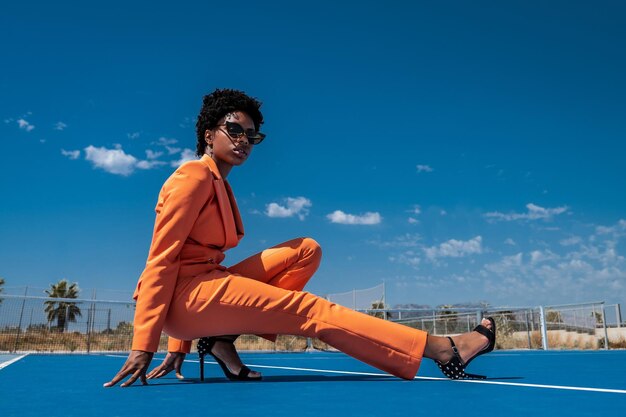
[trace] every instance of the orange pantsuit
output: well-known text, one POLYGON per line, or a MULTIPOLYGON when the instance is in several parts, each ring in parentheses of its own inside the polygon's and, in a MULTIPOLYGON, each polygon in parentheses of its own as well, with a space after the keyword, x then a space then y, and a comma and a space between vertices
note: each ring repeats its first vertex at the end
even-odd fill
POLYGON ((330 302, 302 290, 319 265, 321 253, 318 243, 308 238, 295 239, 265 250, 230 267, 221 266, 225 251, 237 245, 244 233, 241 218, 230 186, 221 176, 213 160, 207 154, 199 160, 184 163, 166 181, 159 195, 153 237, 146 266, 138 282, 134 297, 137 301, 132 349, 156 352, 162 330, 170 336, 168 351, 189 352, 192 339, 228 334, 291 334, 317 338, 358 359, 401 378, 412 379, 418 370, 428 337, 425 332, 363 314, 330 302))

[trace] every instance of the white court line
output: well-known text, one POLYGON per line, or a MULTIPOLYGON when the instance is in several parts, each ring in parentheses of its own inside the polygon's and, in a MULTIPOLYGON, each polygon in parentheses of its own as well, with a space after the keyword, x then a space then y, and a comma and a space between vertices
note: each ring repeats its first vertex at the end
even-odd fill
MULTIPOLYGON (((553 385, 522 383, 482 380, 451 380, 447 378, 429 377, 423 377, 417 376, 413 379, 423 380, 444 381, 455 383, 470 383, 494 385, 514 386, 532 388, 538 388, 562 390, 596 392, 622 394, 626 394, 626 390, 584 387, 553 385)), ((248 366, 256 368, 263 368, 289 370, 325 373, 371 376, 387 376, 392 377, 393 375, 382 373, 356 372, 350 371, 331 370, 307 368, 295 367, 275 366, 248 364, 248 366)), ((183 362, 198 363, 198 360, 186 360, 183 362)), ((121 357, 125 358, 127 356, 113 355, 105 355, 113 357, 121 357)), ((215 362, 207 361, 204 363, 213 364, 218 364, 215 362)))
POLYGON ((6 361, 2 363, 0 363, 0 370, 20 360, 28 355, 29 354, 23 354, 25 355, 21 355, 8 361, 6 361))

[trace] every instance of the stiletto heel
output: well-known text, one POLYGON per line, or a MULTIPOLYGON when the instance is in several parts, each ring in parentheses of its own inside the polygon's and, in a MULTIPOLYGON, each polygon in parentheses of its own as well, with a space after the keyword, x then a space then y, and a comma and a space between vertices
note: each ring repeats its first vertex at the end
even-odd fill
POLYGON ((473 330, 488 338, 489 342, 487 346, 473 356, 464 364, 456 346, 451 337, 448 337, 452 347, 453 355, 452 359, 445 364, 439 361, 435 361, 442 372, 445 376, 451 379, 486 379, 486 376, 466 373, 465 369, 473 359, 483 354, 491 352, 495 348, 496 334, 496 325, 494 320, 491 316, 486 319, 491 323, 491 330, 482 325, 476 326, 473 330))
POLYGON ((205 355, 200 353, 200 351, 199 351, 200 369, 200 380, 203 381, 204 381, 204 357, 205 355))
POLYGON ((238 374, 233 373, 224 362, 214 354, 212 352, 215 343, 219 341, 226 342, 233 344, 234 341, 232 339, 216 337, 205 337, 199 339, 197 347, 200 360, 200 377, 201 381, 204 381, 204 358, 207 354, 211 355, 220 366, 225 376, 232 381, 258 381, 262 379, 262 377, 248 377, 252 370, 243 364, 238 374))

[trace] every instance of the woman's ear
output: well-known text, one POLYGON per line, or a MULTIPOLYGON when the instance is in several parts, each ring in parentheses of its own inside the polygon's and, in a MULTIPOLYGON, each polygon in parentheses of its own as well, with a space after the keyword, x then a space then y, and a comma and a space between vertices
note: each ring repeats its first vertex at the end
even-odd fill
POLYGON ((211 130, 206 129, 205 132, 204 138, 206 143, 211 147, 212 147, 212 145, 213 139, 211 130))

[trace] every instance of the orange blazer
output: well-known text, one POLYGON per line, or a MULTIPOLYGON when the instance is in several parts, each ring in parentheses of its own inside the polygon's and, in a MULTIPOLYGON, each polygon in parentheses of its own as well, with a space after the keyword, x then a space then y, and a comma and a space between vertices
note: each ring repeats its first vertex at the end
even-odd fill
POLYGON ((177 285, 185 278, 217 270, 222 271, 227 269, 220 264, 225 257, 224 251, 237 245, 244 233, 241 217, 230 185, 222 178, 214 161, 207 154, 200 159, 184 163, 168 178, 161 189, 156 207, 156 217, 152 240, 146 265, 139 279, 134 295, 136 303, 132 349, 156 352, 167 313, 177 285))

